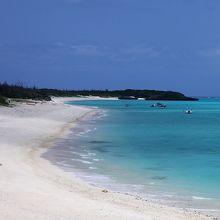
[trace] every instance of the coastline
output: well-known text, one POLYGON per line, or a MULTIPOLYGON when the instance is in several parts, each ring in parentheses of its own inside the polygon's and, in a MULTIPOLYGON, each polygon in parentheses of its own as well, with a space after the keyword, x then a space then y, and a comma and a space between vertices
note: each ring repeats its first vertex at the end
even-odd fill
POLYGON ((167 207, 162 205, 143 200, 137 197, 113 192, 102 192, 103 189, 91 186, 70 174, 60 169, 41 157, 42 153, 60 137, 65 137, 71 128, 76 125, 80 118, 94 114, 98 110, 83 107, 64 105, 64 101, 74 100, 72 99, 58 98, 53 102, 49 103, 37 104, 34 106, 30 106, 23 104, 13 108, 0 108, 0 119, 1 123, 0 128, 1 139, 0 146, 0 168, 1 172, 0 187, 0 219, 68 219, 136 219, 187 220, 195 219, 199 220, 212 219, 197 213, 171 207, 167 207))

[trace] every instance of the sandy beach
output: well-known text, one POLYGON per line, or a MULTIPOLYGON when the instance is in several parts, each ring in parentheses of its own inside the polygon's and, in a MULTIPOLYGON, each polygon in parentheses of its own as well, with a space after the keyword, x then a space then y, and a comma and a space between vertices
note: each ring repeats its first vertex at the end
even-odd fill
POLYGON ((203 220, 212 219, 211 217, 203 216, 198 213, 172 207, 168 207, 138 198, 133 196, 107 191, 103 192, 103 189, 91 186, 70 174, 65 172, 41 157, 41 154, 56 141, 56 138, 63 137, 69 133, 70 128, 75 127, 82 117, 91 117, 95 114, 97 110, 83 107, 66 105, 64 101, 69 99, 57 98, 51 102, 39 103, 32 105, 24 103, 18 105, 12 108, 0 107, 0 171, 1 175, 0 182, 0 220, 63 220, 110 219, 115 220, 119 219, 167 220, 203 220))

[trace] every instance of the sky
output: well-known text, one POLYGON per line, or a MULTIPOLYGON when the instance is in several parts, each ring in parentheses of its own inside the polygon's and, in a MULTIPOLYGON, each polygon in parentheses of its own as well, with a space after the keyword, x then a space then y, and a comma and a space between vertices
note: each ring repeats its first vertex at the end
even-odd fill
POLYGON ((220 92, 220 1, 215 0, 78 0, 0 0, 0 81, 6 81, 10 83, 22 82, 29 86, 70 89, 123 89, 127 88, 142 89, 154 89, 179 91, 189 95, 196 95, 219 96, 220 92))

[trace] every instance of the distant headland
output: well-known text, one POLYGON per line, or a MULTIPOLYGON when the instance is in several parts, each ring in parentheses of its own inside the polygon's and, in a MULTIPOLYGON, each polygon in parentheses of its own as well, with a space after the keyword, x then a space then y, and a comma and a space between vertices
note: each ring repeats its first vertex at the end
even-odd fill
POLYGON ((135 99, 142 98, 146 100, 159 100, 178 101, 196 101, 200 100, 198 98, 188 97, 181 93, 172 91, 168 91, 150 90, 136 90, 129 89, 125 90, 113 91, 110 92, 115 93, 118 95, 115 97, 119 97, 119 99, 135 99))
POLYGON ((137 99, 141 98, 147 100, 158 100, 189 101, 198 101, 197 98, 188 97, 181 93, 172 91, 145 90, 136 90, 132 89, 118 90, 65 90, 53 89, 41 88, 41 89, 34 87, 26 87, 21 84, 11 85, 4 83, 0 83, 0 105, 8 105, 8 99, 12 98, 13 99, 27 99, 38 100, 51 101, 51 96, 60 97, 68 97, 89 96, 110 97, 118 97, 118 99, 137 99))

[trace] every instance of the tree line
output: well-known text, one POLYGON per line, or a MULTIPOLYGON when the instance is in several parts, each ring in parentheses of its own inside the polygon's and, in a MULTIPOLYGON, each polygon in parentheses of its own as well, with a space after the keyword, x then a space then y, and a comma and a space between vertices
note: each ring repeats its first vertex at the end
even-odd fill
POLYGON ((45 88, 29 87, 25 86, 21 83, 13 84, 9 84, 6 82, 0 84, 0 103, 5 104, 7 103, 5 98, 22 99, 42 100, 49 101, 51 100, 51 96, 60 97, 66 97, 89 96, 112 97, 123 97, 127 98, 132 97, 139 98, 143 98, 147 100, 196 100, 196 99, 188 97, 181 93, 177 92, 169 91, 147 90, 136 90, 134 89, 116 90, 69 90, 51 89, 45 88))

